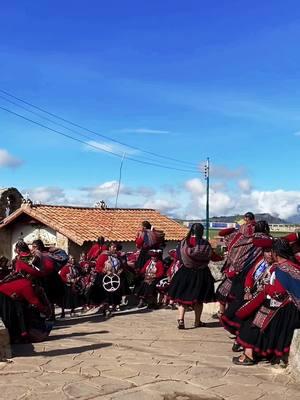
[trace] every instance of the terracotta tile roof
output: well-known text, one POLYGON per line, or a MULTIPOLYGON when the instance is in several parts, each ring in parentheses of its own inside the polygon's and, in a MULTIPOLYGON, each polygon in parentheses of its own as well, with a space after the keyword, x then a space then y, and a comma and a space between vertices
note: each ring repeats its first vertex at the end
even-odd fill
POLYGON ((104 236, 107 240, 128 241, 134 241, 138 230, 142 221, 147 220, 156 228, 164 231, 166 240, 179 240, 186 235, 187 229, 171 219, 152 209, 109 209, 74 207, 66 206, 39 205, 22 205, 19 209, 2 221, 0 228, 5 227, 15 220, 22 214, 26 214, 38 221, 61 233, 69 238, 77 244, 81 245, 86 241, 94 241, 100 236, 104 236))

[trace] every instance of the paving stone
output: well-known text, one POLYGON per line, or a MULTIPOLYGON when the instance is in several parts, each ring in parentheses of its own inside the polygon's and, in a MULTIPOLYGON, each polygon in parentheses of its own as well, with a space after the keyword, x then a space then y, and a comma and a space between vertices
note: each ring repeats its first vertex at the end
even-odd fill
POLYGON ((14 400, 18 399, 23 395, 30 392, 30 388, 29 387, 15 384, 16 385, 7 385, 3 383, 0 383, 0 387, 1 399, 10 400, 14 400))
MULTIPOLYGON (((241 394, 247 393, 247 400, 275 400, 284 394, 284 400, 294 400, 299 397, 300 385, 287 370, 273 368, 270 364, 262 363, 249 367, 232 365, 231 341, 225 331, 214 322, 211 328, 191 329, 178 331, 176 327, 176 313, 165 310, 159 310, 151 313, 121 316, 102 321, 95 319, 84 318, 72 325, 57 325, 53 333, 57 337, 44 343, 34 344, 30 351, 30 346, 17 346, 17 355, 11 364, 0 363, 0 382, 3 386, 2 397, 6 400, 95 400, 136 400, 241 400, 241 394)), ((187 323, 192 325, 193 321, 192 313, 187 314, 187 323)), ((209 315, 202 319, 209 321, 209 315)))

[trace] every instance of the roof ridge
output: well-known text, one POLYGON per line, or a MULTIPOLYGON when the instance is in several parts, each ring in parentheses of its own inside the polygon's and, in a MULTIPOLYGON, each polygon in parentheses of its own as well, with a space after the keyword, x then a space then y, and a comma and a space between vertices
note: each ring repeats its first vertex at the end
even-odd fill
POLYGON ((138 208, 130 207, 132 208, 120 207, 115 208, 113 207, 108 207, 104 209, 102 209, 99 207, 95 207, 66 205, 45 204, 33 204, 32 203, 31 208, 47 207, 58 208, 69 208, 94 210, 107 211, 122 210, 126 210, 149 211, 154 211, 159 212, 159 211, 153 208, 138 208))

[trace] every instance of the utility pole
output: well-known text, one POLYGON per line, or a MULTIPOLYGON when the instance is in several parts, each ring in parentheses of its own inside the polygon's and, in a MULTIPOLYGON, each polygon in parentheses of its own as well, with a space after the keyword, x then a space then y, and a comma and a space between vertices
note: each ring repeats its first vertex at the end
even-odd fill
POLYGON ((208 156, 204 169, 204 173, 206 181, 206 221, 206 239, 209 240, 209 171, 210 167, 209 162, 209 158, 208 156))

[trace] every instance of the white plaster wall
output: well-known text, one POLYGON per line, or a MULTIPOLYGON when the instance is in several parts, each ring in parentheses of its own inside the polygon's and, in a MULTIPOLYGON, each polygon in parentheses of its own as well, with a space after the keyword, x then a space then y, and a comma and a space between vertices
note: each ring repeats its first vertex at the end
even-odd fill
POLYGON ((14 258, 14 249, 15 245, 18 240, 23 239, 26 243, 30 245, 34 240, 39 239, 43 241, 46 246, 56 246, 56 232, 50 228, 45 226, 25 224, 21 223, 16 223, 13 228, 11 239, 11 254, 14 258))

